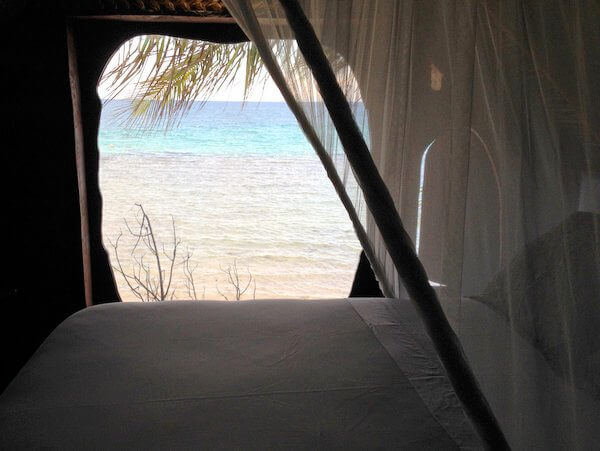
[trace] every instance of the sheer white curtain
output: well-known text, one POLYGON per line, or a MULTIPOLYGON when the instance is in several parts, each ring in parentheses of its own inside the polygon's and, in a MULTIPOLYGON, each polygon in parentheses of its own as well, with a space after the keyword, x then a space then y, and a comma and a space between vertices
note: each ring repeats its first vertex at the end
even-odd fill
MULTIPOLYGON (((600 437, 600 271, 600 84, 597 80, 600 57, 600 7, 596 1, 514 1, 305 0, 300 2, 309 18, 370 145, 372 156, 394 199, 397 208, 483 388, 512 446, 518 449, 589 449, 600 437)), ((403 295, 395 270, 342 151, 333 126, 311 76, 298 53, 289 27, 277 0, 226 1, 227 7, 253 40, 248 5, 257 19, 289 90, 330 157, 352 205, 346 205, 362 221, 375 263, 381 266, 377 277, 397 296, 403 295)))
MULTIPOLYGON (((387 256, 384 243, 374 234, 376 230, 364 204, 362 193, 354 177, 338 138, 334 127, 314 81, 295 43, 293 35, 277 2, 234 2, 226 2, 228 8, 250 38, 256 40, 264 37, 271 48, 271 56, 276 60, 277 68, 285 78, 285 89, 289 91, 295 105, 301 109, 317 139, 330 159, 340 183, 341 188, 349 201, 346 207, 358 220, 359 224, 355 223, 356 229, 369 229, 369 233, 359 237, 370 260, 379 266, 373 268, 384 293, 389 296, 399 296, 398 278, 393 265, 387 256), (250 5, 252 11, 260 23, 260 36, 256 36, 247 9, 250 5)), ((333 32, 324 43, 331 64, 336 73, 338 81, 350 103, 357 122, 367 142, 372 135, 368 130, 372 120, 368 120, 359 85, 358 75, 354 73, 348 52, 357 42, 346 41, 347 37, 356 38, 343 32, 338 28, 327 28, 328 23, 336 23, 335 17, 338 12, 356 15, 358 11, 354 8, 339 8, 336 2, 313 2, 306 11, 315 21, 320 35, 329 31, 333 32), (337 43, 338 37, 343 40, 337 43)), ((354 21, 348 16, 342 23, 350 24, 354 21)), ((368 2, 363 2, 364 10, 369 11, 368 2)), ((361 52, 361 58, 365 55, 364 48, 361 52)), ((269 69, 274 78, 273 70, 269 69)))

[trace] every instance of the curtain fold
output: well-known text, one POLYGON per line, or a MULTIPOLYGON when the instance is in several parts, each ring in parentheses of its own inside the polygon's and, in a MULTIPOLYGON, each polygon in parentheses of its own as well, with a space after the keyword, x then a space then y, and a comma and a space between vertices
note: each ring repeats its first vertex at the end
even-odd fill
MULTIPOLYGON (((600 302, 600 85, 597 81, 600 57, 600 6, 594 0, 511 1, 358 0, 307 0, 299 2, 311 23, 371 151, 371 155, 423 263, 453 327, 458 334, 477 377, 514 449, 587 449, 600 438, 600 302)), ((380 267, 377 276, 397 298, 404 295, 396 270, 343 151, 334 126, 313 79, 294 42, 293 35, 277 0, 226 1, 229 10, 252 39, 256 31, 248 29, 246 8, 250 8, 286 86, 337 172, 337 188, 366 233, 371 262, 380 267)))

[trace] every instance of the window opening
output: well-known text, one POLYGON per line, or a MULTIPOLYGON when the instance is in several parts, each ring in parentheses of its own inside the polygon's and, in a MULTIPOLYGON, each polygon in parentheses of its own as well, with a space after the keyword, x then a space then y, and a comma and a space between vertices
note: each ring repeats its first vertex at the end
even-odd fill
MULTIPOLYGON (((252 94, 246 102, 242 102, 243 81, 235 80, 230 87, 215 90, 212 96, 191 104, 188 112, 170 129, 123 121, 130 107, 133 89, 124 89, 115 100, 104 101, 98 142, 100 151, 100 187, 103 197, 103 239, 113 266, 122 300, 140 300, 132 289, 131 283, 145 296, 147 290, 139 285, 149 284, 158 292, 164 292, 171 281, 167 299, 307 298, 346 297, 350 290, 361 249, 350 221, 319 161, 297 125, 294 117, 268 82, 263 91, 252 94), (156 270, 157 253, 161 259, 162 285, 156 270), (156 242, 152 245, 149 224, 156 242)), ((109 80, 105 76, 99 86, 100 98, 106 98, 109 80)), ((105 74, 118 63, 118 51, 106 67, 105 74)), ((239 44, 220 44, 235 49, 239 44)), ((143 77, 131 83, 144 83, 143 77)))

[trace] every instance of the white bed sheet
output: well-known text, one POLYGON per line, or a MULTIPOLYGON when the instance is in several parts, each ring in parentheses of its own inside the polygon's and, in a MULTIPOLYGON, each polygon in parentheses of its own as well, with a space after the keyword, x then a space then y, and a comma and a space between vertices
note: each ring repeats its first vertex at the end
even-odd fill
POLYGON ((0 449, 28 448, 177 449, 311 449, 315 448, 450 449, 478 447, 478 442, 425 336, 402 319, 412 307, 406 302, 378 298, 307 301, 176 301, 160 303, 124 303, 96 306, 76 313, 55 330, 0 397, 0 449))

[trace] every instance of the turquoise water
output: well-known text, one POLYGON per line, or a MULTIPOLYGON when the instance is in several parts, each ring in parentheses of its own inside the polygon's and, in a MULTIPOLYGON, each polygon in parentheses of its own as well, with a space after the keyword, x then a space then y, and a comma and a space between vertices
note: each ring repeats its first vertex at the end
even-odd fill
POLYGON ((118 100, 104 104, 99 141, 103 151, 107 154, 139 153, 152 154, 174 154, 178 153, 211 156, 312 156, 313 152, 296 123, 295 119, 284 103, 273 103, 208 102, 202 105, 198 102, 176 127, 165 133, 163 130, 129 130, 123 126, 124 116, 118 116, 119 111, 127 107, 128 101, 118 100))
MULTIPOLYGON (((125 267, 133 267, 133 258, 129 255, 133 245, 124 222, 135 224, 136 203, 142 204, 149 214, 156 235, 169 253, 172 236, 171 214, 181 241, 174 269, 175 298, 189 298, 181 271, 181 258, 188 249, 192 254, 197 298, 222 299, 220 292, 231 298, 231 287, 223 270, 235 262, 245 278, 250 271, 256 282, 255 298, 295 298, 344 297, 349 292, 360 249, 351 224, 320 164, 284 103, 264 103, 208 102, 201 108, 197 104, 177 127, 167 132, 127 130, 115 113, 127 105, 126 101, 114 101, 104 105, 99 136, 101 159, 100 182, 104 203, 103 231, 105 244, 114 263, 114 251, 111 247, 121 230, 124 234, 119 243, 119 255, 125 267)), ((116 275, 121 295, 126 299, 134 299, 120 275, 116 275)), ((244 298, 253 297, 249 290, 244 298)))

